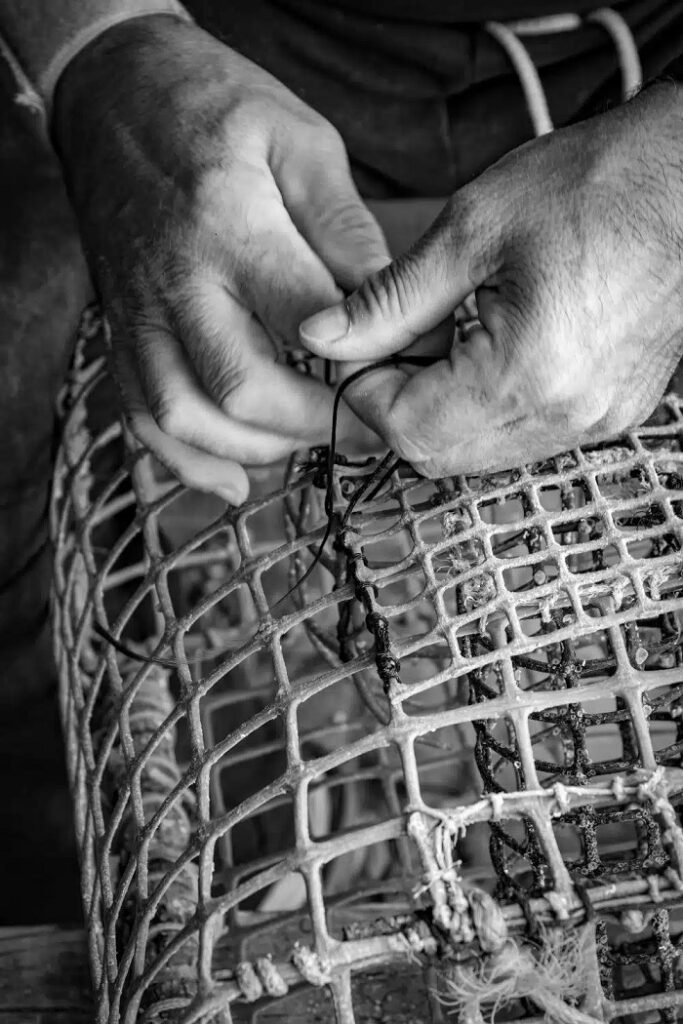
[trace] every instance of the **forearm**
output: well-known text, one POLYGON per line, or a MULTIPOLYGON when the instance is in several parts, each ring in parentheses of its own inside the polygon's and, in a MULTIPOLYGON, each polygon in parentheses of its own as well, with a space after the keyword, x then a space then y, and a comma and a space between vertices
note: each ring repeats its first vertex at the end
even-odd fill
POLYGON ((19 66, 45 103, 49 106, 57 79, 72 57, 108 28, 124 20, 149 14, 168 13, 189 17, 178 0, 30 0, 0 0, 0 34, 13 54, 19 66))

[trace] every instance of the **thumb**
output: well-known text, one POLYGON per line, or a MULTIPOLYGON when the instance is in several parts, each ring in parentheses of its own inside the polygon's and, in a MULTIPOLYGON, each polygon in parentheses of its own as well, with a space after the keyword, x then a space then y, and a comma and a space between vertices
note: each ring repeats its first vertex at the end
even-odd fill
MULTIPOLYGON (((485 281, 497 268, 497 252, 492 243, 490 226, 485 228, 479 222, 478 211, 486 206, 480 203, 473 209, 456 194, 449 202, 434 223, 410 250, 382 269, 368 277, 358 289, 344 301, 305 320, 299 327, 301 342, 318 356, 338 360, 376 360, 403 350, 445 320, 463 300, 485 281)), ((490 225, 493 215, 489 209, 486 219, 490 225)))
POLYGON ((319 144, 314 151, 306 147, 302 157, 299 152, 293 154, 276 176, 288 212, 298 230, 325 264, 342 289, 350 291, 358 287, 366 277, 389 263, 390 256, 384 235, 377 221, 361 198, 353 182, 345 149, 341 139, 333 133, 327 145, 319 144))

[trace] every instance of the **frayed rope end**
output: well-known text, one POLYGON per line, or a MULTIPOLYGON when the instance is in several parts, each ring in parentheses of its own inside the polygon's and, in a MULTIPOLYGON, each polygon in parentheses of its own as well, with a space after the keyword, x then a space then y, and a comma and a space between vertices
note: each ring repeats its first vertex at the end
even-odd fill
POLYGON ((595 1018, 578 1009, 582 998, 586 993, 590 972, 588 931, 584 928, 567 931, 559 928, 542 929, 538 943, 520 942, 509 936, 496 953, 478 958, 476 963, 445 966, 439 980, 438 1000, 445 1006, 456 1009, 463 1024, 492 1024, 502 1007, 521 999, 529 999, 544 1013, 546 1020, 562 1024, 596 1024, 595 1018))

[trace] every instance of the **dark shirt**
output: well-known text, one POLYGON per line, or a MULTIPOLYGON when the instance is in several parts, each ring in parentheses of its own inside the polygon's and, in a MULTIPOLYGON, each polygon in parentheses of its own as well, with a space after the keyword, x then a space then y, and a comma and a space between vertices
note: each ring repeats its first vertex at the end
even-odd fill
MULTIPOLYGON (((369 197, 445 196, 533 133, 520 85, 506 54, 481 24, 488 18, 509 19, 532 15, 593 9, 602 5, 588 0, 507 0, 287 0, 185 0, 198 21, 225 42, 264 67, 337 126, 345 139, 357 184, 369 197)), ((589 115, 620 100, 620 78, 614 44, 602 28, 587 25, 577 30, 527 38, 524 42, 541 76, 555 125, 560 126, 589 115)), ((646 80, 662 74, 683 51, 683 0, 628 0, 611 5, 628 21, 639 49, 646 80)))
POLYGON ((606 6, 604 0, 574 0, 570 3, 566 0, 416 0, 344 0, 337 0, 333 3, 326 0, 302 0, 301 7, 337 7, 346 11, 352 11, 365 17, 377 17, 382 19, 445 24, 473 24, 491 20, 508 21, 514 19, 543 17, 566 12, 583 13, 606 6))

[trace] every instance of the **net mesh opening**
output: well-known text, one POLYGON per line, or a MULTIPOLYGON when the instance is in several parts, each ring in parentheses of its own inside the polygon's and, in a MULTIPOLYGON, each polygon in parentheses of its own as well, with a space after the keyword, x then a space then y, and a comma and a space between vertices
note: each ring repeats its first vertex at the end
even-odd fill
POLYGON ((680 828, 683 665, 682 625, 683 404, 669 394, 648 424, 617 439, 497 475, 427 481, 400 463, 379 491, 344 515, 375 463, 334 467, 335 528, 318 566, 283 602, 282 597, 310 565, 324 529, 325 452, 309 452, 257 477, 250 500, 237 510, 174 483, 128 438, 115 412, 98 312, 89 310, 63 401, 65 420, 51 511, 55 558, 54 617, 62 715, 74 798, 98 1021, 435 1021, 493 1019, 492 993, 503 969, 545 979, 543 993, 518 981, 507 993, 494 1019, 649 1022, 678 1020, 683 1002, 681 967, 683 834, 680 828), (558 962, 567 970, 561 983, 551 983, 558 962))

